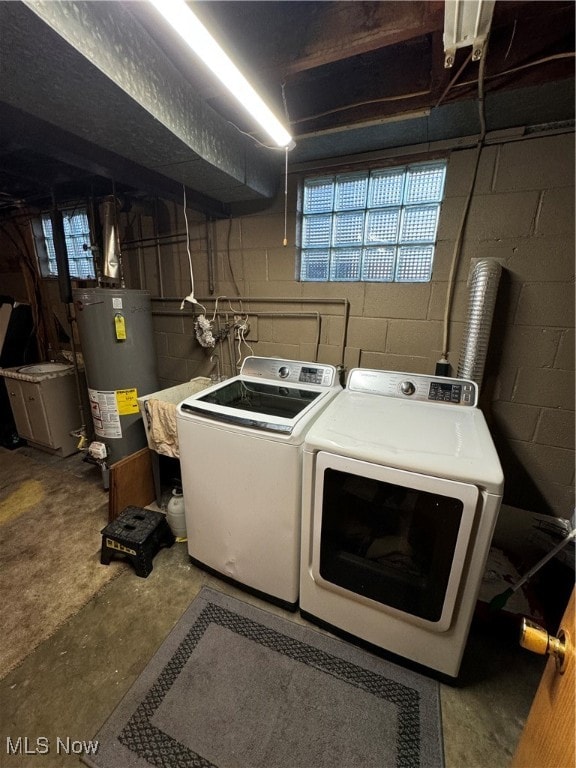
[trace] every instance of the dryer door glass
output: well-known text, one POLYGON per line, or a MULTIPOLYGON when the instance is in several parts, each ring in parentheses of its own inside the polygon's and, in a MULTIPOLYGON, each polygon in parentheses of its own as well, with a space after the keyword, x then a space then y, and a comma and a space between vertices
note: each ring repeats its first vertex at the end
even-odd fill
POLYGON ((319 528, 319 574, 324 581, 403 613, 447 628, 463 567, 475 505, 470 508, 467 490, 472 487, 471 499, 476 502, 477 488, 445 481, 446 487, 438 485, 437 478, 430 478, 430 487, 426 488, 426 477, 404 472, 366 465, 376 477, 362 472, 363 462, 349 461, 351 472, 327 466, 322 472, 321 521, 319 528))

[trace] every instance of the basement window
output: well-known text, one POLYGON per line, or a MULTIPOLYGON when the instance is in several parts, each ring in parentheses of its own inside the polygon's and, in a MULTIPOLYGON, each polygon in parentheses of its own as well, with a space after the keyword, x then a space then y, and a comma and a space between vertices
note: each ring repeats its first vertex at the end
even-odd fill
POLYGON ((430 281, 431 277, 446 170, 446 161, 436 161, 395 167, 306 178, 303 182, 300 281, 362 281, 411 283, 430 281))
MULTIPOLYGON (((90 231, 86 207, 81 206, 70 208, 62 209, 63 223, 70 277, 80 279, 95 279, 95 272, 94 263, 90 246, 90 231)), ((47 277, 57 277, 58 273, 51 218, 49 213, 43 213, 38 221, 32 222, 37 254, 42 276, 47 277)))

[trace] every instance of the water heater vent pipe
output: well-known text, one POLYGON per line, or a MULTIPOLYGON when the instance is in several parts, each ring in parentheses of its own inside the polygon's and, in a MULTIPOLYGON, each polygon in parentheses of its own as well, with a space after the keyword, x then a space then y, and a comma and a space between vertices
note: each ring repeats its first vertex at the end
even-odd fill
POLYGON ((115 196, 108 196, 100 205, 100 215, 102 224, 104 248, 103 271, 104 277, 119 284, 123 288, 124 286, 124 278, 119 236, 119 231, 117 218, 118 208, 118 201, 115 196))
POLYGON ((458 366, 458 377, 474 380, 480 388, 482 382, 495 306, 497 293, 502 269, 498 262, 491 260, 480 260, 474 266, 471 275, 469 285, 469 301, 467 323, 458 366))

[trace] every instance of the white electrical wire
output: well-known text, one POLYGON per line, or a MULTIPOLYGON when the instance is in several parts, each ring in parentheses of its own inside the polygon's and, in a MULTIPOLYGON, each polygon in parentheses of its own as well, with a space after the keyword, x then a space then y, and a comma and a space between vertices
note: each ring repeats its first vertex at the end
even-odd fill
POLYGON ((245 322, 249 319, 248 315, 244 310, 242 306, 242 302, 240 299, 240 308, 236 308, 232 305, 231 301, 228 297, 224 296, 218 296, 215 300, 215 304, 213 314, 210 322, 214 322, 218 311, 218 305, 220 300, 223 299, 227 300, 231 311, 237 315, 239 314, 244 316, 245 322))
POLYGON ((186 247, 188 259, 191 287, 190 294, 183 299, 180 309, 184 309, 185 303, 187 301, 202 308, 205 315, 206 313, 206 308, 195 299, 195 289, 193 269, 192 258, 190 246, 190 236, 188 219, 187 214, 187 205, 186 188, 183 183, 183 211, 185 224, 186 238, 186 247))
POLYGON ((212 317, 213 322, 215 318, 218 310, 218 304, 221 299, 227 300, 231 311, 236 314, 245 315, 248 320, 248 316, 245 312, 242 306, 242 302, 240 299, 240 308, 235 308, 232 304, 230 299, 225 296, 221 295, 216 297, 214 311, 212 317))
POLYGON ((237 314, 245 314, 242 306, 242 302, 240 299, 240 308, 238 309, 234 308, 231 303, 230 299, 228 299, 228 303, 231 310, 233 312, 237 314))
POLYGON ((251 354, 254 354, 252 346, 246 341, 245 336, 245 331, 243 327, 239 329, 238 342, 238 358, 236 362, 236 367, 240 368, 242 361, 242 353, 241 349, 243 344, 249 349, 251 354))
POLYGON ((218 303, 221 297, 222 296, 218 296, 217 298, 216 296, 214 311, 210 322, 215 322, 216 317, 218 309, 218 303))
POLYGON ((245 333, 246 333, 245 327, 242 327, 240 335, 241 335, 241 339, 252 355, 254 354, 253 348, 252 347, 248 342, 245 337, 245 333))
POLYGON ((190 239, 189 226, 187 214, 187 205, 186 188, 183 184, 183 209, 186 234, 186 246, 189 265, 191 288, 190 296, 194 298, 195 291, 193 269, 191 252, 190 247, 190 239))
POLYGON ((287 225, 288 213, 287 214, 288 199, 288 148, 286 148, 285 157, 284 182, 284 231, 283 246, 286 247, 288 242, 287 237, 287 225))
POLYGON ((242 361, 241 342, 240 338, 239 337, 237 346, 238 348, 238 357, 236 361, 236 369, 240 369, 242 361))
POLYGON ((453 250, 448 281, 443 322, 443 333, 441 363, 449 360, 450 320, 457 272, 460 259, 467 220, 477 179, 481 155, 486 135, 486 124, 484 94, 485 70, 489 38, 485 42, 484 51, 479 66, 478 89, 478 113, 480 125, 480 132, 476 148, 476 152, 473 163, 473 169, 466 199, 460 222, 458 231, 453 250))

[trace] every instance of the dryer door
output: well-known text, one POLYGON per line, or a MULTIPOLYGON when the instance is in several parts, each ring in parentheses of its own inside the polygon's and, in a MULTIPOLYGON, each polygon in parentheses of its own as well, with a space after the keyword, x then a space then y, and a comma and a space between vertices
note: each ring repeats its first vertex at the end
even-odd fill
POLYGON ((313 520, 312 575, 317 584, 377 606, 382 610, 437 631, 445 631, 450 627, 461 581, 464 576, 480 494, 477 486, 381 466, 320 451, 316 460, 313 520))

